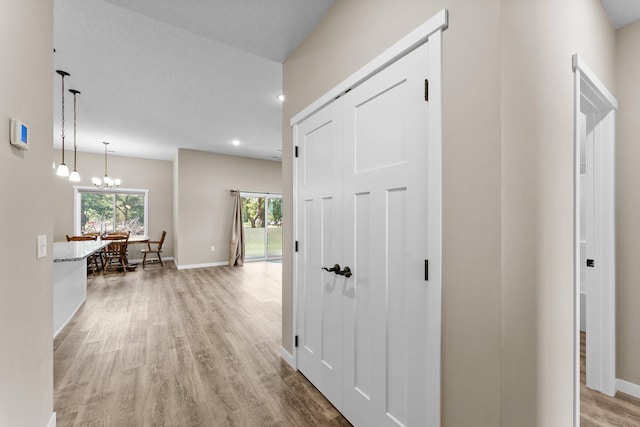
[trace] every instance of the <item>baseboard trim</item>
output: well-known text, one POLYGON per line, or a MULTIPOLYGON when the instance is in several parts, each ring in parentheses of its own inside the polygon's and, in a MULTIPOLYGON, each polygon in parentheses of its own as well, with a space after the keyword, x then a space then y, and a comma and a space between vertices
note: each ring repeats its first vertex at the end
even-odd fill
POLYGON ((47 427, 56 427, 56 422, 57 424, 56 417, 56 412, 53 412, 48 424, 47 423, 47 427))
POLYGON ((616 379, 616 390, 632 396, 640 399, 640 386, 620 379, 616 379))
POLYGON ((177 268, 178 270, 193 269, 200 268, 215 267, 222 266, 226 266, 228 265, 228 261, 226 262, 222 262, 208 263, 200 264, 178 265, 177 268))
POLYGON ((297 369, 294 356, 287 351, 284 347, 281 347, 280 354, 283 360, 285 360, 294 370, 298 370, 297 369))

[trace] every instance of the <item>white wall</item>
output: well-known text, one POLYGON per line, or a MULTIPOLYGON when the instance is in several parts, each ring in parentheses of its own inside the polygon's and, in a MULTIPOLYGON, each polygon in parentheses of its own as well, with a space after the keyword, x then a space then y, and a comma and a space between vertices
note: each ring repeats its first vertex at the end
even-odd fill
MULTIPOLYGON (((443 425, 450 426, 500 426, 500 303, 500 215, 500 0, 353 0, 338 1, 310 35, 285 62, 283 87, 286 98, 283 116, 284 242, 292 242, 292 133, 289 123, 291 117, 374 58, 443 8, 450 9, 450 26, 443 34, 444 99, 443 208, 443 425)), ((292 351, 293 305, 292 248, 285 244, 283 248, 283 348, 292 351)))
POLYGON ((282 193, 281 162, 245 158, 184 149, 179 149, 174 168, 176 176, 175 196, 177 203, 177 209, 175 233, 177 240, 175 253, 178 267, 228 262, 234 199, 230 195, 230 189, 253 192, 282 193), (215 252, 211 252, 210 247, 215 246, 215 252))
POLYGON ((51 418, 53 410, 53 283, 52 256, 53 218, 51 214, 52 184, 53 82, 56 76, 53 69, 53 3, 39 0, 1 1, 0 4, 0 130, 0 235, 3 243, 0 247, 0 396, 0 426, 23 427, 45 427, 51 418), (31 133, 31 150, 23 152, 12 148, 8 142, 10 116, 18 118, 28 125, 31 133), (48 240, 48 256, 36 260, 36 235, 46 235, 48 240))
POLYGON ((613 30, 599 0, 502 0, 502 89, 502 326, 502 426, 572 426, 573 370, 573 155, 573 84, 572 55, 578 53, 609 88, 615 91, 614 78, 615 43, 613 30))
POLYGON ((616 119, 616 210, 617 232, 616 236, 617 280, 617 377, 640 386, 640 341, 638 337, 638 328, 640 324, 640 287, 638 282, 640 253, 640 192, 638 191, 640 180, 640 107, 640 20, 619 29, 616 33, 616 89, 615 94, 619 103, 616 119))
MULTIPOLYGON (((598 0, 411 1, 354 0, 337 4, 284 64, 283 165, 285 208, 285 241, 291 241, 292 155, 289 118, 442 8, 450 9, 450 27, 444 32, 443 275, 443 426, 566 426, 572 424, 573 374, 573 79, 571 56, 578 52, 609 87, 614 89, 614 33, 598 0)), ((283 347, 292 350, 292 250, 286 247, 283 268, 283 347)))

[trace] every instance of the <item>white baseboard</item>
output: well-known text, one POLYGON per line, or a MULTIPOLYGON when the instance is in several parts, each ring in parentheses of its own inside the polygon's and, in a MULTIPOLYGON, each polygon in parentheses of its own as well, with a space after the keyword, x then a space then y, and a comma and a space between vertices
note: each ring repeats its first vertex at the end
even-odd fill
POLYGON ((295 370, 297 370, 296 364, 294 356, 290 354, 287 350, 282 347, 281 346, 280 354, 283 360, 284 360, 295 370))
POLYGON ((620 379, 616 379, 616 390, 627 394, 640 399, 640 386, 620 379))
POLYGON ((56 427, 56 414, 57 413, 53 412, 48 424, 47 423, 47 427, 56 427))
POLYGON ((224 262, 220 262, 210 263, 199 264, 179 265, 177 267, 178 270, 190 269, 201 268, 211 267, 226 266, 228 265, 228 261, 224 262))

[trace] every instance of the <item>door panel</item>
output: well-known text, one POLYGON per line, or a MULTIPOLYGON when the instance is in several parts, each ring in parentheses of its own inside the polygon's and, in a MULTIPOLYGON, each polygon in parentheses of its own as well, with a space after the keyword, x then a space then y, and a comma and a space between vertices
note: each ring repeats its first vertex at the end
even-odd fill
POLYGON ((427 71, 427 47, 423 46, 344 95, 344 152, 343 189, 344 263, 353 267, 354 273, 344 288, 353 290, 344 293, 343 320, 343 367, 344 371, 343 398, 343 414, 356 425, 371 426, 428 426, 426 404, 408 405, 409 399, 418 393, 423 402, 427 399, 425 389, 427 356, 427 284, 424 280, 424 260, 428 258, 426 220, 427 212, 427 125, 428 103, 424 101, 424 81, 427 71), (361 198, 367 194, 367 215, 361 215, 361 198), (364 348, 362 334, 365 329, 370 340, 364 348), (361 366, 364 350, 370 365, 361 366), (363 393, 362 384, 368 384, 369 388, 363 393), (368 235, 364 245, 361 235, 368 235))
POLYGON ((355 277, 355 288, 349 289, 348 296, 352 298, 354 315, 353 328, 353 336, 344 338, 352 340, 355 346, 353 350, 355 368, 354 387, 365 399, 369 399, 371 394, 372 356, 372 325, 368 322, 372 315, 371 310, 371 292, 369 271, 371 255, 370 250, 370 224, 371 210, 369 193, 355 194, 355 215, 357 227, 355 231, 355 245, 356 261, 352 266, 362 272, 355 277), (357 288, 358 298, 353 294, 357 288))
POLYGON ((342 278, 334 273, 323 271, 322 267, 330 267, 340 262, 342 253, 341 198, 341 149, 340 102, 335 102, 295 127, 299 150, 298 175, 298 213, 299 221, 297 235, 300 242, 297 260, 299 345, 298 359, 300 371, 340 410, 342 400, 342 350, 341 346, 342 300, 342 278))
POLYGON ((356 426, 426 426, 439 424, 439 379, 440 323, 439 319, 440 289, 439 275, 431 282, 425 281, 425 261, 433 255, 437 268, 440 258, 440 230, 429 229, 429 224, 439 224, 439 190, 430 199, 429 186, 437 189, 441 179, 436 175, 432 185, 429 164, 439 165, 439 145, 433 160, 429 159, 428 122, 429 104, 424 99, 429 47, 425 44, 351 90, 296 126, 295 132, 299 153, 297 176, 297 235, 301 242, 296 260, 298 292, 299 370, 356 426), (351 278, 320 270, 336 264, 351 267, 351 278))
MULTIPOLYGON (((404 131, 404 120, 406 107, 402 100, 406 97, 407 84, 405 80, 401 80, 391 87, 373 88, 373 96, 362 101, 360 105, 355 106, 357 116, 355 132, 359 137, 355 140, 354 155, 356 173, 379 169, 392 165, 406 162, 406 138, 396 133, 404 131), (384 116, 384 120, 379 119, 384 116), (389 149, 392 145, 393 149, 389 149)), ((373 83, 367 83, 373 86, 373 83)))
MULTIPOLYGON (((407 295, 404 260, 397 256, 389 256, 388 263, 388 274, 386 286, 387 298, 387 334, 385 346, 387 354, 386 369, 387 387, 387 414, 401 425, 406 425, 407 415, 406 411, 407 381, 406 363, 408 346, 407 337, 407 308, 406 299, 407 295)), ((405 225, 408 218, 407 211, 406 188, 392 190, 387 192, 387 222, 386 227, 388 234, 386 252, 390 254, 403 254, 406 247, 406 229, 405 225)))

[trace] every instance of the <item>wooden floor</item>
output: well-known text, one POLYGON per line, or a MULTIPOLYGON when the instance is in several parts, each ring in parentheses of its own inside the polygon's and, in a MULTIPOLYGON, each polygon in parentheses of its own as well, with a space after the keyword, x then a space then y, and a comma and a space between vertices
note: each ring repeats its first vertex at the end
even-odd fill
POLYGON ((580 427, 586 427, 605 426, 636 427, 640 426, 640 399, 635 398, 623 393, 618 392, 615 397, 610 397, 595 391, 588 389, 585 384, 586 378, 586 338, 585 333, 581 332, 581 360, 580 373, 581 385, 580 389, 581 407, 581 420, 580 427))
POLYGON ((290 368, 279 356, 281 341, 281 263, 250 263, 240 268, 219 267, 177 271, 170 262, 164 269, 100 275, 89 279, 87 302, 54 341, 54 406, 58 426, 344 426, 350 425, 304 377, 290 368))
MULTIPOLYGON (((250 263, 240 268, 220 267, 177 271, 171 262, 164 268, 90 276, 87 301, 54 341, 54 406, 59 427, 74 426, 351 426, 303 376, 291 369, 279 356, 281 329, 281 263, 250 263)), ((606 426, 640 427, 640 400, 621 393, 612 398, 585 388, 585 337, 583 333, 581 347, 581 427, 606 426)))

